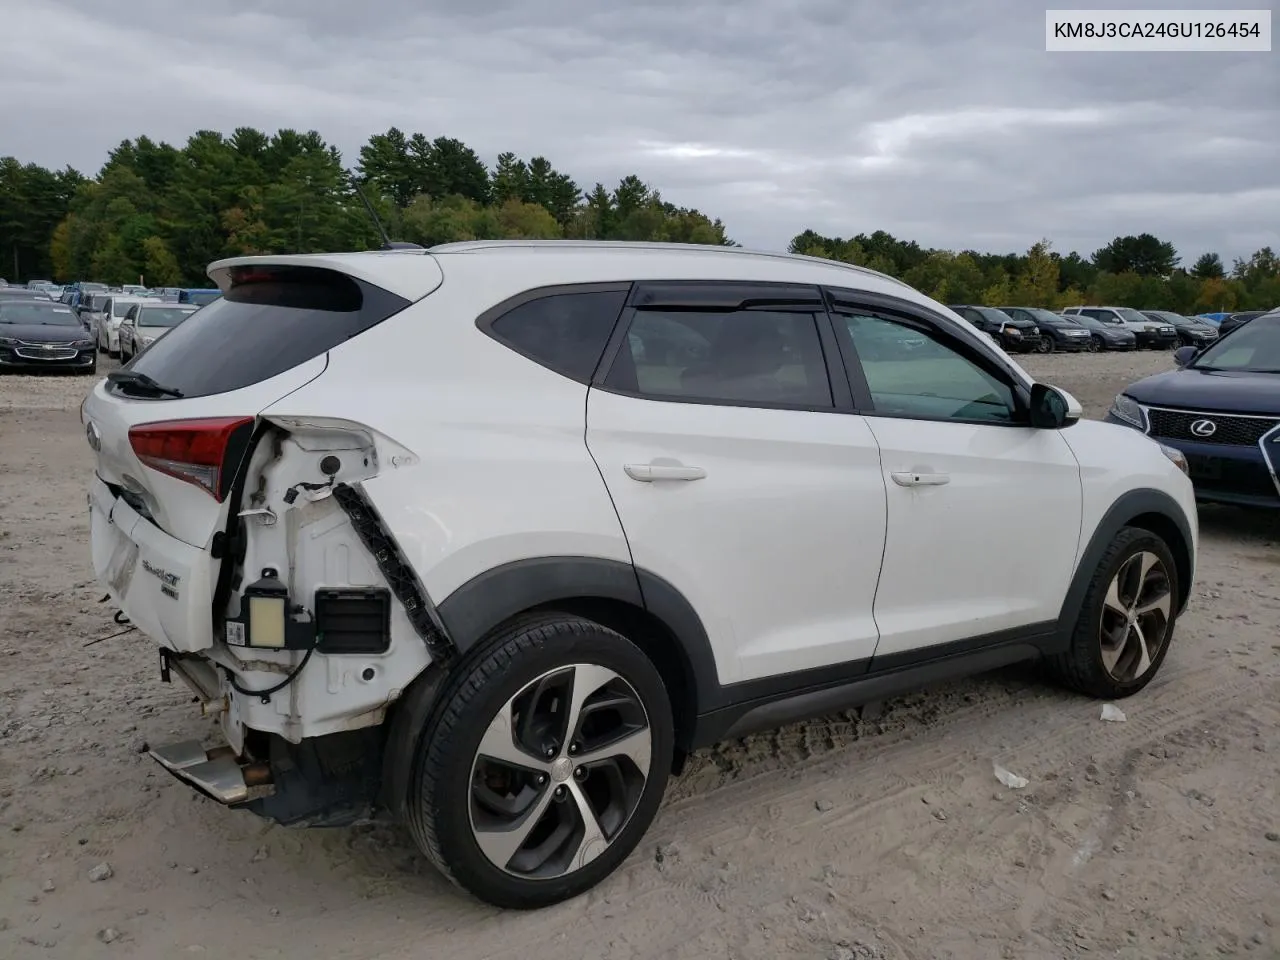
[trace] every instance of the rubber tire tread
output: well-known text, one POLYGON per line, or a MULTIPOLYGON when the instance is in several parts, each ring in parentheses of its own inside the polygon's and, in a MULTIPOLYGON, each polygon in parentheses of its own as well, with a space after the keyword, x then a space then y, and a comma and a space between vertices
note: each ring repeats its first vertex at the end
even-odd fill
MULTIPOLYGON (((551 640, 568 634, 587 635, 609 634, 615 643, 632 647, 640 656, 645 655, 622 635, 591 620, 551 611, 521 615, 495 629, 491 635, 477 644, 456 670, 456 681, 442 692, 438 707, 419 741, 416 766, 405 808, 405 822, 416 844, 434 867, 455 886, 477 896, 455 875, 441 849, 432 797, 445 781, 446 749, 467 705, 487 687, 531 652, 543 647, 551 640)), ((665 717, 653 717, 652 705, 648 705, 651 729, 660 723, 666 723, 668 756, 662 758, 655 747, 649 782, 665 790, 674 725, 667 702, 665 717)))
POLYGON ((1099 699, 1118 699, 1129 696, 1143 689, 1156 675, 1171 645, 1176 627, 1177 612, 1171 616, 1166 640, 1153 665, 1142 678, 1126 683, 1115 681, 1102 666, 1097 629, 1105 596, 1111 581, 1122 562, 1140 546, 1158 554, 1164 563, 1171 582, 1172 596, 1176 599, 1179 594, 1178 572, 1171 551, 1163 539, 1148 530, 1132 527, 1123 527, 1100 559, 1085 595, 1067 650, 1063 653, 1046 658, 1046 665, 1057 681, 1071 690, 1099 699))

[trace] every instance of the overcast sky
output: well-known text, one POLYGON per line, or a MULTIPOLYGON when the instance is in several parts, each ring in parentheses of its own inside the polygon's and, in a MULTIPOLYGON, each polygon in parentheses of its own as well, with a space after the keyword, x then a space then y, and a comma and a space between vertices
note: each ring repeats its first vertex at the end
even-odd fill
MULTIPOLYGON (((0 43, 0 155, 95 173, 115 143, 142 133, 180 145, 195 128, 316 128, 354 164, 361 143, 389 127, 463 139, 490 164, 501 150, 546 157, 585 187, 635 172, 671 200, 723 219, 731 236, 745 245, 781 249, 802 228, 843 236, 880 229, 927 245, 1008 252, 1047 235, 1059 251, 1090 252, 1118 234, 1149 232, 1174 242, 1187 264, 1206 249, 1230 258, 1280 244, 1280 53, 1045 53, 1044 5, 1021 0, 606 0, 269 0, 3 0, 0 43)), ((1138 5, 1092 0, 1090 7, 1138 5)), ((1162 0, 1162 6, 1214 6, 1162 0)))

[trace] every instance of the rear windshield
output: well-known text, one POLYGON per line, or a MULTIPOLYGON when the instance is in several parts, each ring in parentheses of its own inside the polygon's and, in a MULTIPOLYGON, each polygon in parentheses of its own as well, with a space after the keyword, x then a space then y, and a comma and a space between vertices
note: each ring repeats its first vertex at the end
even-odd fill
POLYGON ((269 379, 313 358, 368 329, 408 306, 410 302, 382 289, 334 271, 311 267, 233 267, 223 297, 191 313, 183 322, 136 357, 127 367, 191 398, 233 391, 269 379))

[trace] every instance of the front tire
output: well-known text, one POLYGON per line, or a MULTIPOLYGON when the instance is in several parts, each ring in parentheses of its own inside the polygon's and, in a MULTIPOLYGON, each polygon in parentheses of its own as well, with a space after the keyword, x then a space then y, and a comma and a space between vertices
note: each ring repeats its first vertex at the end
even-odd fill
POLYGON ((1118 699, 1137 693, 1152 680, 1166 657, 1176 622, 1179 591, 1177 568, 1168 545, 1159 536, 1140 528, 1124 527, 1103 556, 1088 586, 1067 652, 1049 659, 1049 667, 1063 685, 1098 699, 1118 699))
POLYGON ((1087 348, 1088 352, 1096 353, 1103 350, 1104 346, 1099 338, 1095 337, 1091 337, 1087 348))
POLYGON ((555 613, 522 618, 486 637, 447 690, 420 743, 406 809, 409 829, 421 850, 445 875, 483 901, 505 908, 526 909, 551 905, 584 892, 610 875, 634 849, 656 814, 671 769, 674 735, 671 707, 662 678, 647 657, 624 636, 586 619, 555 613))

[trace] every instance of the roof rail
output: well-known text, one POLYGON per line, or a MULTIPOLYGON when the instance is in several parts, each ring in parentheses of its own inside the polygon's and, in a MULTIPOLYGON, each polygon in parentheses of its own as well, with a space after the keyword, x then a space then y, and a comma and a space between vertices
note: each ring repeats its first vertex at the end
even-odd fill
POLYGON ((879 278, 910 289, 909 285, 899 279, 864 266, 802 254, 718 245, 647 241, 569 240, 478 240, 443 243, 426 248, 428 253, 479 253, 487 251, 521 248, 544 249, 584 249, 610 251, 653 252, 677 252, 759 257, 807 262, 828 266, 840 267, 858 273, 879 278))

